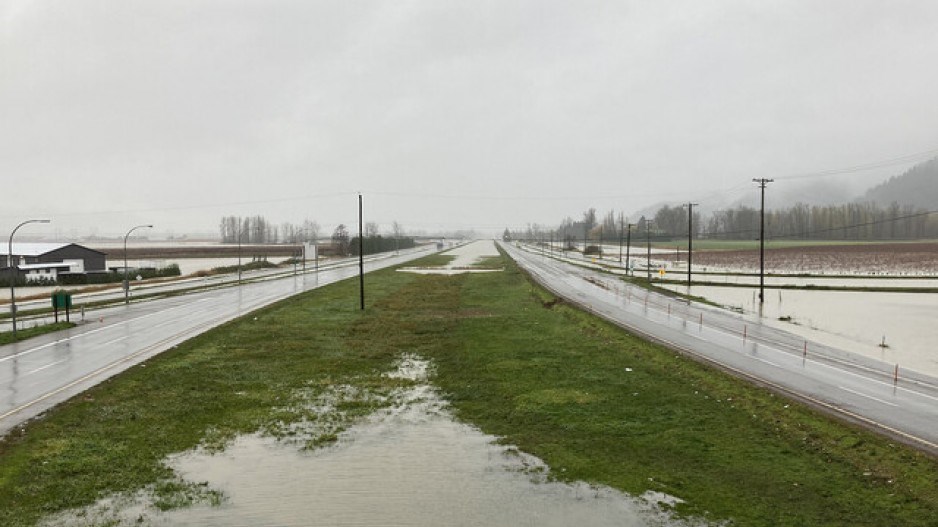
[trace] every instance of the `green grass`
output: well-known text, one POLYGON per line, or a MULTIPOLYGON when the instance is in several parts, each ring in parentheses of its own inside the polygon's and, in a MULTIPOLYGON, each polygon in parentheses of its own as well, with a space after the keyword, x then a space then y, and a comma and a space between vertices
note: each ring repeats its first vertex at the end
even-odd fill
POLYGON ((71 328, 76 326, 76 323, 66 322, 62 322, 40 325, 31 327, 21 328, 19 323, 15 339, 13 336, 13 332, 9 331, 0 333, 0 345, 5 345, 24 340, 49 333, 71 328))
POLYGON ((408 267, 414 266, 419 267, 439 267, 446 266, 457 257, 451 255, 437 254, 433 254, 420 259, 418 261, 408 265, 408 267))
MULTIPOLYGON (((348 280, 280 302, 193 339, 74 398, 0 442, 0 526, 31 525, 44 514, 91 503, 107 493, 152 488, 166 508, 201 500, 214 504, 219 497, 186 487, 160 462, 169 454, 202 445, 218 451, 239 434, 261 431, 280 437, 288 434, 286 424, 317 417, 300 404, 304 399, 348 382, 380 394, 399 382, 382 376, 404 352, 418 354, 435 362, 435 379, 459 418, 547 460, 555 477, 606 484, 637 495, 652 488, 687 499, 678 512, 717 520, 732 519, 735 525, 934 525, 938 512, 938 462, 879 436, 850 427, 646 342, 567 305, 529 283, 512 263, 504 260, 505 272, 448 276, 424 276, 387 270, 368 275, 367 311, 357 310, 357 281, 348 280)), ((371 412, 382 403, 372 400, 343 402, 351 419, 371 412)), ((309 448, 335 440, 337 428, 306 440, 309 448)))

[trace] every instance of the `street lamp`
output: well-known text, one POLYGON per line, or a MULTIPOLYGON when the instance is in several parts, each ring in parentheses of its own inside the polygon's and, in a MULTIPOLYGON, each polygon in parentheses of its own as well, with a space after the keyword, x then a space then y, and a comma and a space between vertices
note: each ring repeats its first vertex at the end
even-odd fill
POLYGON ((128 275, 127 252, 127 240, 130 234, 135 230, 141 228, 152 228, 153 224, 147 224, 145 225, 139 225, 132 228, 125 234, 124 239, 124 285, 123 283, 125 294, 125 305, 129 304, 129 288, 128 275))
POLYGON ((10 234, 8 248, 8 262, 10 284, 11 296, 11 308, 13 335, 15 341, 16 336, 16 314, 15 291, 15 283, 18 265, 14 269, 13 262, 12 243, 15 232, 21 227, 27 224, 34 223, 50 223, 50 220, 44 219, 32 219, 23 222, 16 226, 10 234))

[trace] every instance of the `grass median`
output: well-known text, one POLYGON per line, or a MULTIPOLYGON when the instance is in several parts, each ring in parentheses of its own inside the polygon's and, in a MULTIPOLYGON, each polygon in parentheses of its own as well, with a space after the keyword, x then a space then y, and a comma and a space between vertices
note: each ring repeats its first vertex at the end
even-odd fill
MULTIPOLYGON (((546 460, 556 477, 605 484, 637 495, 651 489, 681 497, 678 513, 749 525, 933 525, 938 513, 938 462, 879 436, 838 423, 809 409, 684 358, 568 306, 534 285, 506 258, 503 272, 449 276, 418 275, 385 270, 368 275, 367 310, 357 310, 357 281, 349 280, 288 299, 197 337, 82 394, 0 441, 0 525, 30 525, 43 515, 89 504, 109 493, 151 489, 167 508, 214 496, 177 480, 162 462, 168 454, 202 446, 221 450, 238 434, 284 430, 284 424, 314 417, 292 409, 288 401, 297 394, 348 383, 373 391, 387 390, 395 380, 382 376, 402 354, 417 354, 433 361, 437 373, 434 379, 460 418, 546 460)), ((354 418, 371 412, 379 401, 347 401, 344 412, 354 418)), ((318 438, 310 447, 333 440, 340 429, 318 438)))

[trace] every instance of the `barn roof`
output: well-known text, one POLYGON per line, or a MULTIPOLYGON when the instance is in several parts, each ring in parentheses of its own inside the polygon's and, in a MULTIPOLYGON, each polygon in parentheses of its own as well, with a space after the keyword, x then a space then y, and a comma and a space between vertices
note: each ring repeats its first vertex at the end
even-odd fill
MULTIPOLYGON (((18 256, 37 257, 50 252, 66 247, 74 245, 93 252, 101 252, 86 247, 71 243, 18 243, 14 242, 12 245, 12 254, 18 256)), ((5 255, 8 249, 5 244, 1 244, 5 247, 0 247, 0 253, 5 255)))

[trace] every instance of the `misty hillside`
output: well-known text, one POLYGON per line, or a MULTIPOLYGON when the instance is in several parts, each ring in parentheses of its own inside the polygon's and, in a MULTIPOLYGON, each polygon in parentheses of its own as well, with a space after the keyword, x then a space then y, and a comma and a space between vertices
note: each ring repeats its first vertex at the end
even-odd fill
POLYGON ((896 202, 902 205, 911 205, 916 208, 931 210, 938 210, 938 157, 921 164, 917 165, 901 175, 893 177, 881 184, 872 188, 865 193, 864 200, 871 201, 883 206, 896 202))

